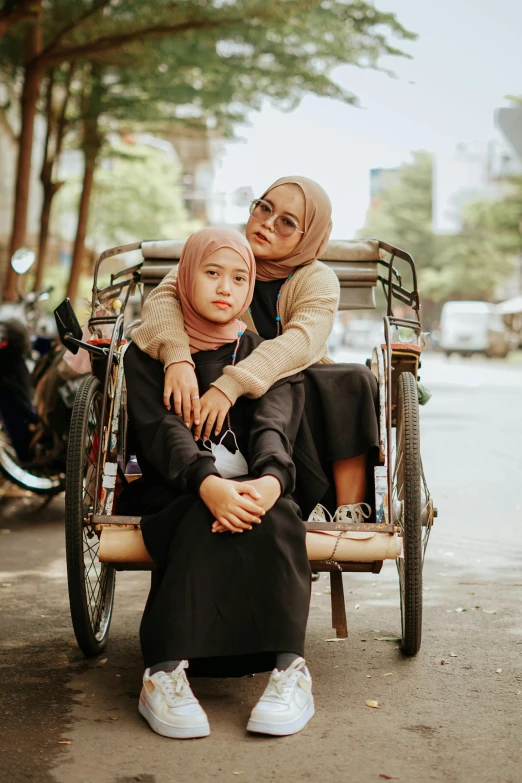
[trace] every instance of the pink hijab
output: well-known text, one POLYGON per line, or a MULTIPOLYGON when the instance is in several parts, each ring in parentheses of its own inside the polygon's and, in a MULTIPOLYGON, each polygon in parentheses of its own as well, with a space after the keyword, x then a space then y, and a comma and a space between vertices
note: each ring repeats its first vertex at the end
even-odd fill
POLYGON ((249 271, 249 287, 242 310, 244 313, 248 308, 252 300, 255 282, 255 260, 249 244, 244 236, 234 230, 209 227, 192 234, 187 240, 182 251, 178 267, 177 284, 177 293, 182 308, 185 331, 189 337, 190 353, 207 350, 214 350, 227 343, 233 342, 237 337, 238 331, 245 331, 247 325, 236 319, 230 323, 221 325, 210 322, 198 314, 193 305, 196 275, 200 265, 206 258, 219 249, 227 247, 237 252, 246 263, 249 271))
POLYGON ((315 260, 319 258, 326 248, 332 227, 331 214, 331 203, 329 197, 321 186, 313 180, 300 176, 290 176, 279 179, 268 188, 261 198, 265 198, 271 190, 281 185, 288 184, 295 184, 303 191, 305 202, 305 214, 304 225, 299 228, 305 232, 296 248, 288 256, 275 260, 256 259, 257 270, 256 275, 258 280, 267 281, 281 278, 292 273, 295 268, 310 264, 315 260))

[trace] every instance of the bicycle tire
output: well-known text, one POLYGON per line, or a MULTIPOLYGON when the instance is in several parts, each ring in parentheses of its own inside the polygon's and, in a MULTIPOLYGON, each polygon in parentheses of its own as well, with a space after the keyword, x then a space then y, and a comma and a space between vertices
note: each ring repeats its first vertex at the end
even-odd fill
POLYGON ((100 654, 106 646, 112 616, 115 586, 115 569, 98 560, 99 540, 97 534, 88 523, 88 518, 96 509, 97 498, 89 490, 93 489, 96 459, 99 455, 98 429, 102 398, 101 384, 95 376, 88 376, 78 389, 72 413, 68 445, 66 480, 66 551, 70 608, 73 627, 78 645, 86 657, 94 657, 100 654))
POLYGON ((410 656, 417 654, 420 648, 422 639, 422 614, 423 588, 422 565, 421 473, 419 413, 417 384, 413 375, 408 372, 404 372, 399 376, 397 402, 396 451, 393 495, 401 510, 397 521, 401 528, 403 544, 403 556, 397 559, 400 586, 402 639, 401 648, 404 654, 410 656))
POLYGON ((0 423, 0 471, 7 480, 21 488, 42 496, 52 496, 65 490, 65 476, 61 473, 52 474, 47 476, 34 473, 21 466, 7 434, 0 423))

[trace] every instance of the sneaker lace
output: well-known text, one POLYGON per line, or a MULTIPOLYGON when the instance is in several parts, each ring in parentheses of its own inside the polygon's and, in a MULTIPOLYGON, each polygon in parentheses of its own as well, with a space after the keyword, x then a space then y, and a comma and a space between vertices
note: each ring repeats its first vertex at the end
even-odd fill
POLYGON ((182 661, 174 671, 169 673, 164 673, 157 679, 160 681, 163 692, 169 706, 176 706, 181 700, 194 698, 184 670, 188 667, 188 661, 182 661))
POLYGON ((296 679, 296 675, 299 675, 305 664, 304 659, 298 658, 285 670, 281 671, 277 670, 273 671, 263 697, 278 701, 282 696, 286 696, 293 686, 296 679))
POLYGON ((356 523, 362 523, 371 516, 371 508, 369 504, 365 503, 357 503, 355 504, 347 504, 339 507, 336 513, 336 521, 343 522, 350 521, 356 523))
POLYGON ((311 522, 332 522, 333 520, 331 515, 329 511, 321 504, 317 504, 310 515, 308 521, 311 522))

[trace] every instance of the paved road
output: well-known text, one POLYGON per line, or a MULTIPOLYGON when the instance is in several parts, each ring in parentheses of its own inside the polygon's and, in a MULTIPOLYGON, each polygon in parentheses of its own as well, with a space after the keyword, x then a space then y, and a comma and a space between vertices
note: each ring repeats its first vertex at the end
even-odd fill
POLYGON ((392 778, 411 783, 428 781, 517 783, 522 779, 520 741, 522 710, 522 634, 520 604, 522 582, 521 415, 522 369, 499 363, 450 361, 436 356, 424 358, 423 379, 435 394, 423 411, 422 446, 426 473, 440 512, 426 561, 424 647, 414 660, 403 660, 395 643, 376 640, 399 631, 398 591, 394 564, 388 564, 379 575, 345 575, 350 632, 348 641, 332 642, 326 579, 314 585, 306 654, 314 679, 317 715, 303 733, 283 740, 248 736, 244 729, 250 710, 264 686, 264 676, 233 681, 199 680, 194 688, 208 711, 213 735, 203 741, 179 742, 156 737, 136 713, 141 676, 137 628, 147 589, 146 574, 119 574, 114 619, 105 661, 84 661, 76 648, 68 616, 63 541, 63 502, 59 499, 43 511, 38 503, 11 500, 3 505, 0 523, 0 701, 0 778, 8 783, 31 780, 37 783, 161 783, 206 781, 360 783, 392 778), (378 699, 381 710, 365 707, 365 699, 378 699))

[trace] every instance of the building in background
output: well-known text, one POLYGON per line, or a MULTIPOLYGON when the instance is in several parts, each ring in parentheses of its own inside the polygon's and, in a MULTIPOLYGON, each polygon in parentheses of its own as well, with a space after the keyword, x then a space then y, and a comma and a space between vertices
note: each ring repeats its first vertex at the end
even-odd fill
POLYGON ((379 209, 381 194, 386 188, 395 184, 400 180, 401 170, 398 166, 397 168, 374 168, 370 169, 370 209, 379 209))
POLYGON ((200 221, 205 224, 213 222, 212 217, 215 211, 216 195, 214 191, 214 185, 216 169, 224 148, 222 140, 214 136, 211 130, 205 129, 192 129, 184 131, 178 130, 166 134, 165 138, 172 143, 178 155, 183 173, 182 177, 183 199, 189 218, 200 221))
POLYGON ((498 109, 495 113, 495 120, 496 124, 504 138, 522 161, 522 106, 515 106, 498 109))
POLYGON ((435 153, 433 157, 433 231, 439 235, 455 235, 461 233, 463 226, 463 213, 468 204, 477 200, 494 200, 501 197, 506 191, 505 177, 522 173, 522 162, 512 148, 508 146, 499 138, 486 143, 476 141, 458 144, 451 153, 435 153))

